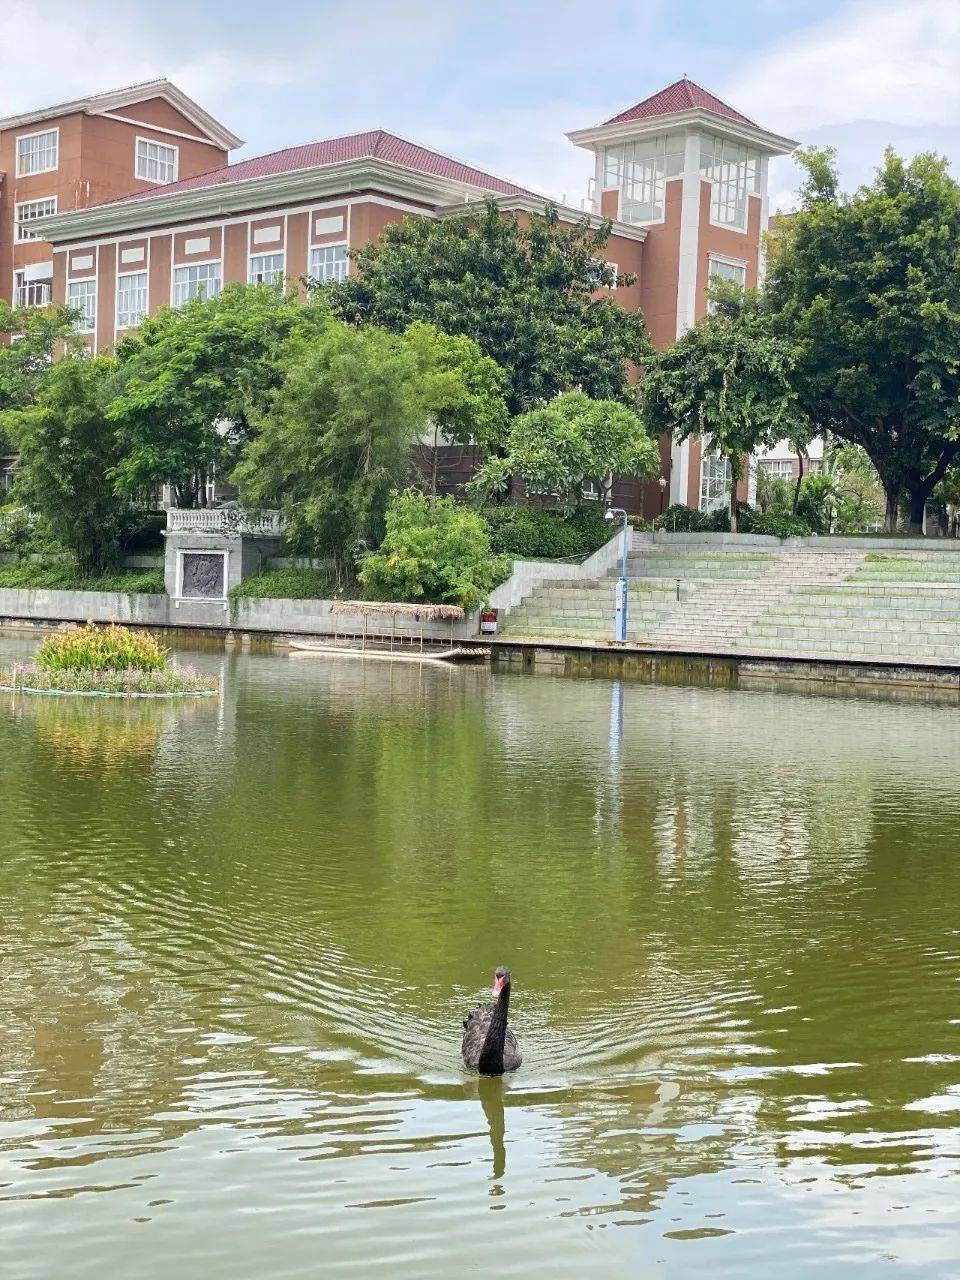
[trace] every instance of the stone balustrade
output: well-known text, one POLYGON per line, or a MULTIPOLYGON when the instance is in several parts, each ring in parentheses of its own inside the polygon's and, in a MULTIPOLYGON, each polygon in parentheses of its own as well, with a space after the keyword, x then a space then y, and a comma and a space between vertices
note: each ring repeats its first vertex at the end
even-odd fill
POLYGON ((210 509, 186 509, 170 508, 167 512, 167 532, 210 534, 228 538, 244 536, 280 537, 284 531, 280 512, 272 510, 250 511, 229 507, 210 509))

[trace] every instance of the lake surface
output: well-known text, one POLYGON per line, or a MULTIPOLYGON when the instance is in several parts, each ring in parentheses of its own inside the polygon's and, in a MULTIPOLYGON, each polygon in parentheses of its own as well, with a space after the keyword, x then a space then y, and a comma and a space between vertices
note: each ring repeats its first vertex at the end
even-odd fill
MULTIPOLYGON (((960 708, 946 699, 698 689, 281 656, 205 654, 184 656, 225 676, 224 699, 163 704, 0 697, 0 1275, 16 1280, 292 1280, 296 1277, 770 1277, 960 1276, 960 708), (521 1071, 503 1080, 468 1077, 457 1061, 462 1014, 487 990, 496 963, 513 968, 512 1023, 526 1055, 521 1071)), ((27 653, 31 642, 5 636, 0 658, 27 653)))

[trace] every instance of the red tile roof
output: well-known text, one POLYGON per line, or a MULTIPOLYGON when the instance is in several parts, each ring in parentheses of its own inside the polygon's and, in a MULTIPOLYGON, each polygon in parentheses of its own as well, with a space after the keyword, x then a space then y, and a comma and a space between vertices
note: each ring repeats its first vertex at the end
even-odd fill
POLYGON ((738 122, 756 127, 753 121, 735 110, 718 98, 685 77, 603 123, 610 125, 622 123, 700 108, 738 122))
POLYGON ((381 130, 375 130, 289 148, 227 165, 181 181, 156 186, 127 199, 162 196, 294 172, 315 167, 369 158, 385 161, 440 178, 461 182, 493 193, 509 195, 534 195, 530 191, 381 130))

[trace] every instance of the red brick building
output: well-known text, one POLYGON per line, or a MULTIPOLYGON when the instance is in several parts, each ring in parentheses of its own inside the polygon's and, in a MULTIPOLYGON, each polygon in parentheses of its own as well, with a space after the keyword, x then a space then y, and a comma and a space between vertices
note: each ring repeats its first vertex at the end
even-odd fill
MULTIPOLYGON (((410 217, 458 217, 491 197, 505 211, 528 213, 545 207, 544 196, 380 130, 326 140, 227 165, 226 150, 238 142, 170 84, 162 82, 0 122, 0 162, 11 174, 17 158, 43 147, 44 169, 3 182, 0 210, 0 278, 21 289, 26 281, 50 280, 54 300, 78 307, 91 349, 102 351, 156 308, 219 292, 225 283, 301 277, 340 278, 350 270, 348 252, 375 240, 388 223, 410 217), (57 196, 56 210, 31 210, 29 220, 46 239, 14 244, 13 220, 25 227, 24 202, 57 196), (47 142, 23 141, 57 129, 64 139, 58 158, 47 142), (151 164, 152 184, 141 176, 151 164)), ((766 228, 768 159, 791 151, 795 144, 764 129, 686 78, 601 124, 567 135, 596 156, 587 217, 613 220, 607 257, 637 282, 616 291, 618 305, 642 311, 654 342, 666 346, 706 312, 708 280, 718 273, 754 286, 762 273, 762 234, 766 228)), ((697 442, 676 447, 664 441, 663 466, 671 499, 699 507, 719 481, 697 442)), ((654 515, 666 496, 656 482, 622 495, 632 508, 654 515)), ((561 207, 561 217, 576 221, 584 210, 561 207)))

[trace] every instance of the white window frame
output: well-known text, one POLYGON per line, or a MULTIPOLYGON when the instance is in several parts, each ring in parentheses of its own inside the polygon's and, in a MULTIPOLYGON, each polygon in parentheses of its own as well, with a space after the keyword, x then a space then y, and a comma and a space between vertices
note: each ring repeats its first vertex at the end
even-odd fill
MULTIPOLYGON (((173 144, 144 136, 135 136, 135 179, 152 183, 156 185, 167 185, 179 180, 179 147, 173 144), (173 152, 173 176, 169 178, 151 178, 140 173, 140 148, 142 143, 146 147, 151 146, 160 147, 173 152)), ((145 157, 147 165, 149 164, 149 154, 145 157)))
POLYGON ((675 129, 654 136, 610 144, 604 151, 601 166, 603 190, 617 190, 619 194, 619 219, 632 225, 645 226, 662 225, 666 219, 666 182, 682 176, 685 156, 682 133, 675 129), (630 216, 634 211, 646 206, 653 215, 648 217, 630 216))
POLYGON ((325 283, 332 281, 337 282, 347 278, 349 274, 349 244, 345 241, 340 242, 326 243, 311 246, 309 251, 308 266, 309 279, 325 283), (314 271, 314 254, 319 253, 329 249, 344 249, 346 256, 343 263, 343 274, 326 275, 317 275, 314 271))
POLYGON ((253 284, 261 283, 271 285, 275 284, 278 280, 282 282, 285 277, 285 254, 283 250, 270 252, 250 253, 248 260, 248 283, 253 284), (271 269, 269 280, 255 280, 253 263, 258 260, 268 259, 278 258, 280 262, 279 268, 271 269))
POLYGON ((53 195, 24 201, 16 202, 14 206, 15 238, 15 243, 23 243, 37 240, 42 238, 36 233, 23 234, 24 229, 22 225, 20 211, 32 207, 52 204, 52 210, 48 210, 44 213, 29 216, 22 221, 28 223, 36 218, 53 215, 58 212, 57 196, 53 195))
POLYGON ((82 310, 83 319, 76 325, 76 332, 83 334, 95 334, 97 322, 97 276, 92 276, 68 279, 66 286, 66 305, 71 308, 81 310, 73 306, 70 295, 72 287, 78 285, 92 285, 93 289, 92 295, 93 301, 92 314, 88 314, 86 306, 82 310))
POLYGON ((39 307, 50 305, 52 301, 52 280, 48 279, 27 281, 24 277, 25 273, 24 268, 14 269, 13 278, 12 304, 15 309, 39 307), (27 291, 27 300, 21 301, 18 295, 23 291, 27 291), (31 298, 31 294, 37 295, 31 298))
POLYGON ((760 154, 748 145, 720 135, 703 134, 700 140, 700 177, 710 181, 710 225, 743 234, 748 232, 750 195, 761 195, 762 167, 760 154), (731 207, 731 202, 742 211, 742 221, 731 221, 718 216, 718 209, 731 207), (711 164, 708 170, 704 169, 703 150, 705 141, 710 145, 711 164), (730 189, 737 195, 742 189, 742 204, 729 200, 730 189), (743 154, 732 159, 725 158, 728 150, 739 149, 743 154), (723 193, 728 197, 721 199, 723 193))
MULTIPOLYGON (((742 271, 741 289, 745 290, 748 264, 745 260, 734 258, 713 252, 708 252, 708 269, 707 286, 709 291, 710 281, 714 278, 730 279, 719 272, 715 273, 713 269, 715 265, 730 267, 742 271)), ((714 305, 708 298, 708 315, 714 315, 714 305)))
MULTIPOLYGON (((116 306, 115 325, 117 332, 127 332, 137 329, 149 313, 149 273, 145 266, 142 270, 119 272, 116 278, 116 306), (122 323, 121 301, 122 281, 141 276, 144 277, 145 283, 143 287, 144 306, 142 314, 136 323, 122 323)), ((132 314, 129 310, 124 314, 128 316, 132 314)))
POLYGON ((207 293, 203 295, 204 299, 220 296, 223 288, 223 265, 221 257, 198 262, 182 263, 171 266, 171 306, 178 307, 190 300, 190 296, 177 300, 177 272, 204 267, 217 267, 219 271, 217 293, 207 293))
POLYGON ((769 476, 786 480, 792 480, 794 476, 794 460, 790 458, 760 458, 758 462, 758 468, 769 476))
POLYGON ((17 177, 30 177, 44 173, 55 172, 59 166, 59 151, 60 131, 58 126, 51 129, 37 130, 17 135, 15 141, 15 148, 16 156, 15 165, 17 177), (21 142, 34 138, 42 137, 48 135, 53 135, 55 139, 54 146, 54 162, 43 168, 25 170, 20 163, 22 158, 20 147, 21 142))
POLYGON ((705 512, 729 508, 731 471, 729 458, 721 454, 704 439, 701 454, 699 500, 698 509, 705 512), (723 474, 718 478, 717 473, 718 469, 723 474))

